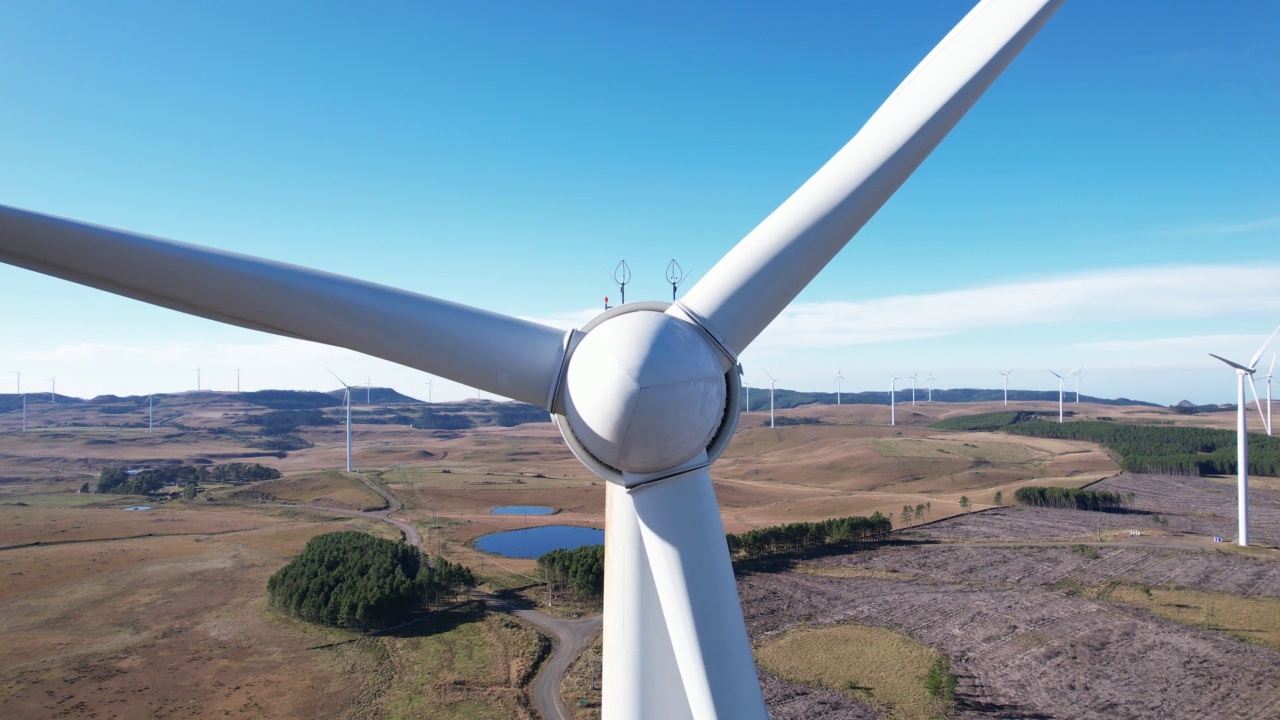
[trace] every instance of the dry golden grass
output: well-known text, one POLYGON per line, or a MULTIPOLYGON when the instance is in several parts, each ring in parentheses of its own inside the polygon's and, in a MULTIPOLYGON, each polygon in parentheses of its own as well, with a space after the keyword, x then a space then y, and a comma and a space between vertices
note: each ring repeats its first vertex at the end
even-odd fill
POLYGON ((796 683, 820 685, 867 701, 896 720, 927 720, 935 716, 935 705, 924 687, 924 677, 940 653, 903 635, 883 628, 849 624, 816 628, 802 628, 789 631, 757 648, 756 659, 761 666, 778 677, 796 683))
POLYGON ((380 509, 385 504, 382 498, 370 490, 358 477, 350 476, 340 471, 333 471, 301 473, 254 484, 253 491, 269 494, 281 500, 355 509, 380 509))
POLYGON ((1149 588, 1149 594, 1138 587, 1129 585, 1095 591, 1104 597, 1140 607, 1162 617, 1187 625, 1221 631, 1244 640, 1280 648, 1280 599, 1268 597, 1245 598, 1223 593, 1159 587, 1149 588))

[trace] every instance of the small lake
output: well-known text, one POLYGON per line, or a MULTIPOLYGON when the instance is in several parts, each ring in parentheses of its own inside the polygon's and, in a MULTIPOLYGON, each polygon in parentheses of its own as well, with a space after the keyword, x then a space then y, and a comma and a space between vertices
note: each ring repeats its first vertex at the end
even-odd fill
POLYGON ((604 544, 604 531, 586 527, 559 525, 551 525, 526 528, 486 535, 477 539, 475 545, 480 550, 508 557, 519 558, 536 558, 554 549, 573 549, 586 545, 604 544))
POLYGON ((147 511, 153 508, 150 506, 141 505, 139 506, 135 506, 123 508, 123 510, 128 511, 147 511))
POLYGON ((541 506, 503 506, 493 509, 491 514, 502 515, 536 515, 540 516, 549 515, 554 512, 554 508, 541 506))

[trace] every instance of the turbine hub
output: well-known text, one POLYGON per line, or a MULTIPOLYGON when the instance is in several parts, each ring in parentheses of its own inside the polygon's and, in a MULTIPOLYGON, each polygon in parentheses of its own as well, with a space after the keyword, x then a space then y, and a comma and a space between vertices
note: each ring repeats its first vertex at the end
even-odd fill
POLYGON ((590 454, 606 466, 629 473, 648 474, 673 469, 707 449, 722 424, 726 409, 726 383, 724 362, 702 330, 688 322, 657 311, 637 311, 610 317, 585 335, 572 354, 565 377, 565 414, 571 431, 590 454))

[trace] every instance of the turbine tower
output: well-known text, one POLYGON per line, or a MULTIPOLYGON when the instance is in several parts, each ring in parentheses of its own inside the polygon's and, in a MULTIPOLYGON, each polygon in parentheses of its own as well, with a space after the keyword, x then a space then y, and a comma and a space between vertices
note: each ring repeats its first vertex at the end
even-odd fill
POLYGON ((678 303, 623 303, 568 334, 538 323, 319 271, 0 206, 0 261, 222 322, 355 350, 550 410, 570 448, 583 463, 607 481, 603 712, 610 720, 641 718, 762 720, 767 718, 708 468, 727 446, 738 417, 739 355, 777 317, 909 177, 1061 4, 1062 0, 982 0, 897 88, 849 143, 702 277, 678 303))
POLYGON ((928 402, 932 404, 932 395, 933 383, 936 381, 932 375, 932 371, 930 369, 929 375, 927 379, 928 391, 928 402))
POLYGON ((1080 399, 1080 380, 1083 368, 1081 367, 1072 373, 1075 377, 1075 403, 1079 405, 1080 399))
POLYGON ((841 399, 842 383, 845 378, 843 378, 841 368, 838 367, 837 375, 834 379, 836 380, 837 384, 837 406, 841 405, 841 399))
POLYGON ((1212 353, 1210 355, 1235 369, 1237 376, 1237 470, 1238 531, 1237 541, 1240 546, 1247 546, 1249 542, 1248 513, 1248 452, 1247 411, 1244 384, 1247 376, 1260 413, 1262 412, 1253 378, 1257 363, 1280 328, 1278 326, 1251 359, 1247 366, 1239 364, 1212 353))
POLYGON ((1008 371, 1009 372, 997 373, 1003 376, 1004 380, 1004 405, 1007 406, 1008 404, 1008 381, 1009 375, 1013 372, 1013 368, 1008 371))
POLYGON ((891 391, 890 396, 891 418, 891 426, 896 425, 896 409, 895 405, 896 383, 898 376, 891 376, 891 391))
POLYGON ((742 412, 750 412, 749 392, 752 380, 748 378, 744 386, 745 398, 745 408, 742 412))
POLYGON ((912 386, 911 404, 913 408, 915 405, 916 391, 917 387, 918 371, 915 371, 912 376, 909 376, 913 383, 912 386))
POLYGON ((770 426, 771 428, 775 427, 774 394, 776 387, 776 379, 765 370, 762 367, 762 370, 771 381, 770 396, 770 426))
POLYGON ((1063 423, 1063 409, 1065 381, 1065 376, 1059 374, 1054 371, 1050 370, 1051 374, 1058 378, 1059 382, 1059 424, 1063 423))
POLYGON ((197 393, 202 392, 201 373, 201 368, 197 368, 195 371, 197 375, 197 393))
POLYGON ((433 378, 429 378, 424 384, 428 386, 428 404, 433 404, 432 394, 433 388, 433 378))
POLYGON ((352 442, 351 419, 351 393, 352 387, 347 384, 329 368, 325 368, 340 382, 344 388, 344 400, 346 415, 346 440, 345 444, 346 448, 346 472, 352 472, 352 442))
POLYGON ((240 378, 241 374, 241 371, 238 367, 236 370, 237 381, 236 379, 236 392, 240 394, 241 388, 240 378))
POLYGON ((56 375, 51 378, 47 379, 51 384, 51 402, 56 403, 56 380, 57 376, 56 375))

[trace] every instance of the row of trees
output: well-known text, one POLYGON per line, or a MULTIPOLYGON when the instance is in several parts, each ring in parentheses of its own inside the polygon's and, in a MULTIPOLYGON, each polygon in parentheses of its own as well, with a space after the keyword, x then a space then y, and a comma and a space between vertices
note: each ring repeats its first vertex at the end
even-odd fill
POLYGON ((1026 506, 1109 512, 1122 511, 1125 507, 1125 497, 1118 492, 1056 487, 1024 486, 1015 491, 1014 499, 1018 503, 1026 506))
POLYGON ((585 599, 602 597, 604 576, 604 545, 588 545, 571 550, 557 549, 544 554, 538 558, 537 564, 554 589, 572 594, 585 599))
POLYGON ((434 568, 427 565, 417 549, 402 543, 382 539, 357 531, 341 531, 317 536, 311 539, 300 554, 274 574, 268 581, 267 590, 272 607, 285 614, 310 622, 358 630, 372 630, 396 624, 405 620, 416 610, 457 596, 476 585, 471 569, 437 558, 434 568))
MULTIPOLYGON (((1030 421, 1011 425, 1003 429, 1013 434, 1050 438, 1084 440, 1098 443, 1121 455, 1121 469, 1129 472, 1189 475, 1196 476, 1211 474, 1231 475, 1237 472, 1236 431, 1206 428, 1142 425, 1096 421, 1084 421, 1061 424, 1041 421, 1030 421)), ((1248 436, 1250 474, 1280 476, 1280 438, 1253 433, 1248 436)))
POLYGON ((825 547, 838 547, 854 543, 884 540, 892 530, 892 520, 876 511, 871 517, 852 516, 813 522, 800 522, 755 529, 739 534, 726 535, 731 556, 735 559, 757 559, 774 555, 810 551, 825 547))
POLYGON ((202 466, 184 465, 155 468, 132 473, 122 467, 107 467, 102 469, 96 487, 97 493, 128 494, 152 494, 168 484, 182 487, 210 483, 242 483, 281 478, 279 470, 258 464, 228 463, 215 466, 202 466))

